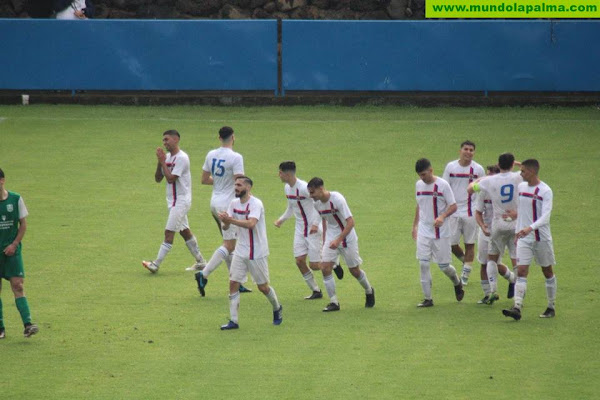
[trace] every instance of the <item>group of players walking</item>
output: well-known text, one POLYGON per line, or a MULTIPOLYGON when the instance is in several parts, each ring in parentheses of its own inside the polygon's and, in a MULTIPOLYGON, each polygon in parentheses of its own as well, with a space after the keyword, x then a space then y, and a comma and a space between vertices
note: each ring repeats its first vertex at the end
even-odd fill
MULTIPOLYGON (((235 136, 232 128, 225 126, 219 130, 220 147, 208 152, 203 167, 202 184, 212 185, 211 212, 223 237, 223 242, 207 262, 201 254, 195 237, 190 230, 187 215, 191 205, 191 182, 189 157, 179 146, 180 134, 173 129, 163 133, 163 144, 168 153, 161 148, 156 151, 158 162, 155 174, 156 182, 167 181, 166 195, 169 212, 164 241, 160 246, 156 259, 142 262, 143 267, 155 274, 172 246, 175 233, 179 231, 196 262, 186 270, 196 270, 195 278, 199 292, 204 297, 210 274, 224 261, 229 269, 229 288, 230 320, 221 330, 239 329, 238 314, 241 293, 252 291, 243 285, 249 273, 259 289, 267 298, 273 309, 273 325, 279 325, 283 321, 282 306, 273 287, 269 283, 268 257, 269 251, 263 202, 251 194, 253 180, 244 174, 243 157, 233 150, 235 136)), ((313 276, 313 270, 320 270, 330 302, 322 311, 329 312, 340 311, 333 271, 339 279, 343 279, 343 271, 337 260, 342 256, 351 273, 365 290, 365 306, 371 309, 375 304, 375 292, 364 271, 359 268, 362 263, 358 249, 358 238, 354 229, 354 221, 345 199, 340 193, 327 191, 321 178, 314 178, 308 183, 296 177, 296 165, 292 160, 280 163, 279 176, 284 183, 288 206, 285 212, 275 223, 276 228, 293 215, 296 219, 294 255, 299 270, 312 293, 305 298, 309 300, 323 298, 322 293, 313 276)))
MULTIPOLYGON (((484 294, 479 303, 491 305, 499 299, 497 280, 499 274, 509 281, 508 298, 514 298, 514 308, 503 310, 503 314, 519 321, 527 284, 528 268, 535 256, 546 278, 548 306, 540 317, 554 317, 555 311, 556 279, 551 268, 555 264, 549 225, 553 191, 538 178, 539 163, 532 159, 517 163, 511 153, 500 154, 498 165, 489 166, 486 175, 483 167, 474 161, 475 144, 469 140, 461 144, 459 159, 447 164, 442 178, 435 176, 430 161, 424 158, 417 160, 416 171, 420 179, 416 184, 416 210, 412 234, 416 242, 424 298, 417 307, 433 307, 430 263, 434 261, 453 284, 456 298, 461 301, 473 267, 476 239, 478 239, 478 260, 481 265, 481 284, 484 294), (451 263, 452 252, 463 264, 460 277, 451 263), (501 263, 506 248, 509 252, 513 269, 501 263), (459 245, 462 236, 465 251, 459 245), (521 172, 512 172, 519 165, 521 172)), ((169 213, 164 240, 155 259, 141 262, 150 272, 156 273, 172 246, 175 233, 180 232, 196 262, 186 270, 196 271, 195 278, 200 295, 205 296, 209 276, 224 261, 229 269, 230 320, 221 330, 239 329, 238 313, 241 293, 252 291, 244 286, 248 274, 273 307, 273 324, 281 325, 283 308, 269 280, 268 257, 269 251, 263 202, 251 194, 253 182, 244 172, 243 156, 233 150, 235 136, 232 128, 225 126, 219 130, 220 147, 208 152, 203 167, 202 184, 212 185, 211 212, 223 237, 223 242, 207 262, 202 256, 195 237, 190 230, 187 215, 191 205, 191 182, 189 157, 179 146, 180 134, 173 129, 163 133, 163 144, 168 153, 161 148, 156 151, 158 162, 155 174, 156 182, 167 181, 166 193, 169 213)), ((341 280, 344 272, 337 261, 342 256, 351 274, 365 290, 365 308, 375 306, 375 291, 362 268, 353 216, 343 195, 326 189, 322 179, 316 177, 307 182, 297 178, 295 161, 283 161, 278 168, 287 201, 287 210, 274 223, 278 228, 290 217, 295 216, 294 255, 297 266, 311 293, 306 300, 321 299, 323 295, 312 271, 321 271, 329 301, 323 312, 340 311, 333 272, 341 280)))
POLYGON ((499 156, 497 165, 488 166, 486 176, 483 167, 474 161, 475 144, 469 140, 461 144, 459 159, 448 163, 441 178, 434 175, 430 161, 424 158, 417 160, 415 168, 420 179, 416 184, 416 197, 417 205, 412 234, 417 243, 417 256, 421 271, 421 282, 424 299, 417 307, 433 307, 430 261, 437 263, 440 269, 453 283, 457 301, 461 301, 473 267, 475 241, 478 237, 478 260, 481 265, 480 276, 484 296, 478 303, 491 305, 499 299, 497 281, 498 274, 509 281, 507 298, 514 298, 514 306, 501 312, 506 316, 519 321, 527 287, 528 270, 534 258, 541 267, 545 278, 548 307, 539 317, 550 318, 555 316, 556 278, 553 271, 555 260, 549 222, 552 208, 553 194, 549 186, 539 179, 539 162, 532 158, 518 163, 511 153, 504 153, 499 156), (452 252, 464 264, 460 278, 451 263, 452 252), (500 262, 507 248, 512 264, 512 270, 500 262), (462 235, 465 251, 459 246, 462 235), (520 167, 520 172, 513 172, 514 167, 520 167))

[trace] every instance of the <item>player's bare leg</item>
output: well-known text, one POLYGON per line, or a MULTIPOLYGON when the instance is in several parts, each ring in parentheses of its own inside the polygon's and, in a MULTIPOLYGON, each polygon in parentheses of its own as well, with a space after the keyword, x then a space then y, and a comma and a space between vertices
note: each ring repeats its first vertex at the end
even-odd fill
POLYGON ((498 262, 499 258, 499 255, 489 254, 488 257, 487 268, 487 272, 490 288, 490 293, 487 304, 492 305, 495 301, 499 299, 497 292, 497 278, 499 274, 509 281, 509 283, 515 283, 516 278, 515 274, 511 271, 503 264, 498 262))
POLYGON ((482 289, 484 293, 484 297, 480 300, 479 299, 478 304, 487 304, 489 297, 490 291, 490 287, 486 267, 487 269, 487 263, 482 263, 481 265, 480 272, 480 276, 482 289))
POLYGON ((334 263, 332 262, 320 262, 320 268, 323 275, 323 279, 326 290, 330 300, 330 302, 323 310, 324 312, 339 311, 340 309, 339 301, 338 301, 336 293, 336 286, 335 281, 332 274, 334 263))
POLYGON ((170 251, 174 240, 175 232, 167 230, 165 230, 164 235, 164 241, 161 245, 158 252, 156 259, 152 261, 142 261, 142 265, 151 272, 154 273, 158 272, 159 267, 164 259, 170 251))
POLYGON ((556 278, 553 272, 552 265, 548 266, 542 268, 542 272, 546 280, 545 284, 547 295, 548 304, 547 308, 543 313, 539 315, 541 319, 542 318, 551 318, 555 316, 555 303, 556 293, 557 287, 556 278))
POLYGON ((199 246, 195 237, 189 228, 180 231, 180 234, 185 241, 186 245, 191 253, 195 260, 195 264, 185 270, 201 270, 206 266, 206 262, 200 251, 199 246))
POLYGON ((15 298, 15 302, 18 310, 22 319, 24 326, 24 336, 27 338, 37 333, 39 330, 38 326, 32 323, 29 307, 27 300, 25 296, 24 287, 24 278, 20 277, 11 277, 10 280, 10 284, 15 298))
POLYGON ((365 290, 366 299, 365 303, 365 307, 370 308, 374 307, 375 303, 375 293, 374 289, 370 284, 367 277, 365 272, 360 269, 360 265, 355 267, 349 267, 349 270, 353 277, 355 277, 361 285, 365 290))
POLYGON ((312 270, 319 270, 318 263, 310 263, 310 268, 308 267, 306 262, 307 258, 307 255, 302 255, 295 258, 296 264, 306 283, 309 288, 313 292, 308 296, 304 298, 308 300, 318 299, 323 297, 322 293, 319 287, 316 283, 312 270))
POLYGON ((461 274, 461 281, 463 285, 467 285, 470 274, 472 270, 472 264, 474 260, 475 250, 475 244, 465 244, 465 248, 463 260, 463 266, 461 274))

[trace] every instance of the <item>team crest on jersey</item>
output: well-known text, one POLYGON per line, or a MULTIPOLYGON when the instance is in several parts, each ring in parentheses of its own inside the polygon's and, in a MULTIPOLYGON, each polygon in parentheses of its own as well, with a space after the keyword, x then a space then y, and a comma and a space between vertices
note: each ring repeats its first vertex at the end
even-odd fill
POLYGON ((12 204, 8 204, 7 207, 7 212, 13 212, 13 206, 12 204))

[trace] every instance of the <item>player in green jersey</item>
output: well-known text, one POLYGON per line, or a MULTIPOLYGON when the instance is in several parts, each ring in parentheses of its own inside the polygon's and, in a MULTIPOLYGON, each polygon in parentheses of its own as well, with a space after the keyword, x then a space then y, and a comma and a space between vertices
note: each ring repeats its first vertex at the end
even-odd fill
MULTIPOLYGON (((38 327, 31 322, 31 316, 27 300, 24 293, 24 271, 21 253, 21 243, 26 230, 26 218, 29 213, 20 195, 5 189, 5 174, 0 168, 0 294, 2 286, 2 278, 9 281, 15 297, 15 302, 22 319, 25 329, 23 335, 27 338, 38 332, 38 327)), ((5 329, 2 308, 2 301, 0 296, 0 339, 5 338, 5 329)))

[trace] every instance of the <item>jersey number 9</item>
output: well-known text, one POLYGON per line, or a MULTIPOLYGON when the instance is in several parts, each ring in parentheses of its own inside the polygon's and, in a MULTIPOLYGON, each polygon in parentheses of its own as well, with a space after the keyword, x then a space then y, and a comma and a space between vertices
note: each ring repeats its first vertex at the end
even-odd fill
POLYGON ((514 190, 514 186, 511 184, 506 184, 508 185, 503 185, 500 189, 500 193, 502 198, 500 202, 505 203, 510 202, 513 198, 514 190))

